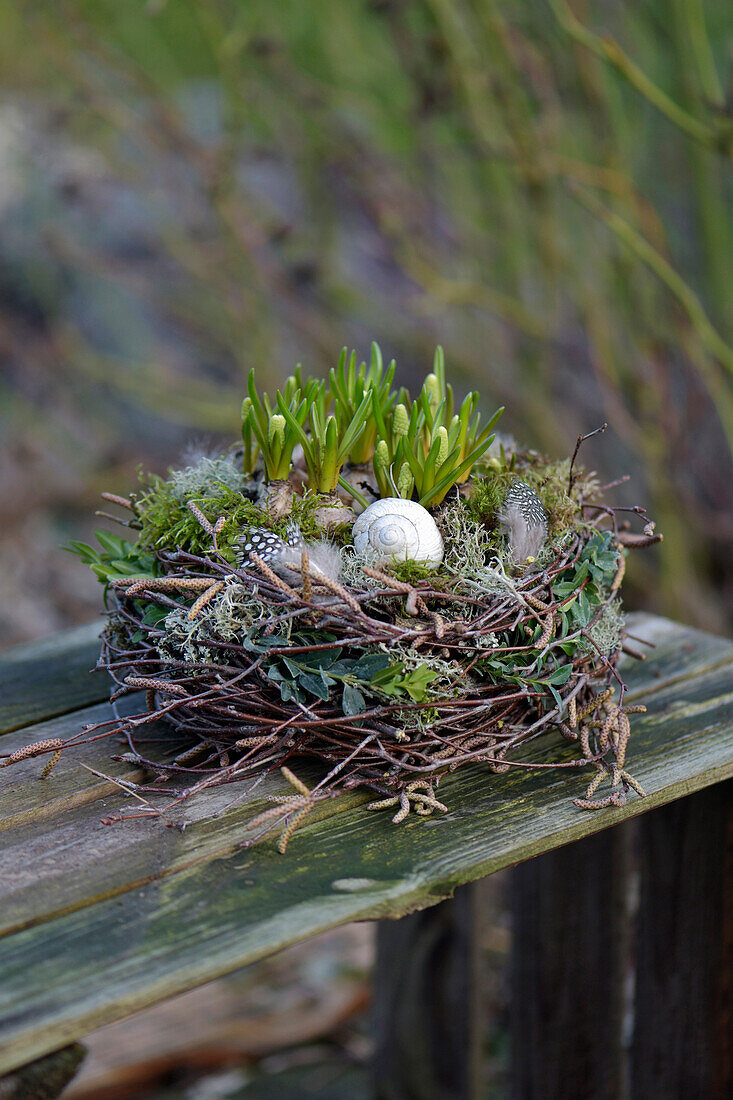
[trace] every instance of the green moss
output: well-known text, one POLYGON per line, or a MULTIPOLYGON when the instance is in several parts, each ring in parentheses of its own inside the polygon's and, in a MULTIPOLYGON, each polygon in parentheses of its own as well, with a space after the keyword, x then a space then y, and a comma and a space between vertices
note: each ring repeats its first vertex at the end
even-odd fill
MULTIPOLYGON (((137 544, 139 548, 156 551, 181 549, 196 554, 206 554, 211 548, 211 538, 187 506, 192 500, 213 525, 221 515, 227 518, 217 540, 220 551, 230 562, 236 559, 237 542, 244 530, 254 527, 266 528, 285 538, 292 523, 296 524, 305 539, 315 540, 323 537, 323 531, 316 519, 316 511, 332 500, 308 489, 302 496, 293 496, 291 514, 275 520, 268 511, 244 496, 242 490, 223 480, 206 481, 206 492, 183 492, 180 474, 175 472, 167 479, 151 475, 143 481, 144 488, 138 499, 137 508, 141 529, 137 544)), ((351 543, 351 526, 344 524, 328 535, 332 540, 344 545, 351 543)), ((196 467, 187 472, 190 483, 200 487, 201 479, 196 478, 196 467)))
POLYGON ((429 579, 434 579, 436 575, 436 570, 427 567, 415 561, 408 560, 406 561, 395 561, 389 564, 384 570, 397 579, 405 583, 411 584, 415 584, 422 580, 429 579))
POLYGON ((466 501, 466 507, 471 516, 489 528, 495 528, 497 513, 503 502, 513 476, 503 469, 490 469, 480 477, 473 478, 470 484, 470 493, 466 501))
POLYGON ((481 476, 473 479, 467 505, 472 515, 493 530, 497 525, 497 514, 502 505, 512 481, 521 480, 531 487, 538 495, 547 513, 550 539, 555 540, 582 523, 579 501, 581 493, 588 499, 595 486, 594 476, 579 470, 572 492, 568 493, 570 465, 569 458, 556 463, 536 452, 524 452, 513 455, 511 461, 505 462, 494 458, 484 466, 481 476))
POLYGON ((286 523, 296 523, 304 538, 308 540, 323 538, 323 530, 316 521, 315 516, 316 511, 323 506, 325 502, 332 499, 307 488, 302 496, 294 495, 292 503, 292 511, 286 523))
POLYGON ((227 519, 218 537, 218 545, 223 555, 232 562, 235 557, 236 543, 243 530, 254 526, 267 528, 282 536, 286 534, 287 520, 274 521, 265 511, 243 496, 241 492, 222 483, 213 486, 207 495, 192 496, 184 500, 169 481, 159 477, 151 477, 138 500, 138 515, 141 525, 137 546, 153 551, 181 549, 196 554, 206 554, 211 548, 211 538, 188 508, 188 500, 193 500, 212 525, 223 515, 227 519))

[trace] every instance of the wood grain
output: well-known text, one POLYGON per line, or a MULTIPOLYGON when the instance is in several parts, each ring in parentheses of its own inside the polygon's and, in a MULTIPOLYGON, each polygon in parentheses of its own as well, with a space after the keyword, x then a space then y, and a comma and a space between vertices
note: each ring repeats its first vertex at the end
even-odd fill
MULTIPOLYGON (((298 833, 284 859, 269 840, 246 852, 240 846, 261 796, 280 784, 259 788, 254 803, 236 785, 189 804, 173 824, 192 823, 185 831, 149 819, 105 828, 98 819, 127 800, 104 784, 84 799, 91 776, 63 761, 49 780, 38 780, 39 762, 25 762, 6 811, 22 806, 16 825, 3 833, 0 871, 0 1073, 83 1035, 86 1031, 348 920, 399 916, 449 897, 458 885, 591 834, 733 775, 733 645, 662 621, 644 619, 635 628, 655 636, 659 646, 646 663, 633 671, 634 693, 648 696, 649 713, 635 717, 629 767, 649 791, 649 798, 595 814, 577 810, 569 799, 584 785, 576 770, 491 775, 478 766, 463 769, 440 784, 450 814, 393 826, 388 815, 364 813, 359 795, 325 804, 316 818, 298 833)), ((111 748, 99 744, 75 751, 97 762, 111 748)), ((571 758, 572 748, 547 744, 548 758, 571 758)), ((3 790, 14 772, 12 768, 0 772, 3 790)))
POLYGON ((0 734, 106 699, 109 693, 109 677, 103 673, 90 673, 95 666, 99 652, 100 621, 71 630, 42 641, 16 647, 0 655, 0 734))
POLYGON ((383 921, 378 924, 373 1007, 375 1050, 372 1067, 375 1100, 403 1100, 411 1096, 425 1100, 479 1100, 479 1026, 475 980, 478 970, 478 942, 475 886, 461 886, 452 899, 396 921, 383 921))
POLYGON ((519 1100, 565 1100, 569 1097, 581 1097, 585 1100, 619 1100, 622 1095, 623 1055, 622 1046, 624 972, 628 964, 627 870, 628 823, 525 862, 511 872, 512 898, 512 1082, 511 1095, 519 1100))
POLYGON ((733 785, 730 781, 663 808, 640 822, 641 894, 638 919, 636 975, 635 1024, 630 1073, 631 1095, 635 1100, 653 1096, 699 1100, 728 1100, 733 1094, 733 785))

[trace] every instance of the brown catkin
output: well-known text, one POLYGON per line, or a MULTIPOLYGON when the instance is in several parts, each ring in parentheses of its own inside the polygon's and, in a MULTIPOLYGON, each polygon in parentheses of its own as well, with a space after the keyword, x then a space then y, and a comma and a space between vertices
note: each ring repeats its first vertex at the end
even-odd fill
POLYGON ((16 750, 0 763, 0 767, 5 767, 23 760, 37 756, 49 751, 63 748, 63 741, 57 737, 36 742, 16 750))
POLYGON ((213 598, 219 592, 224 588, 224 581, 217 581, 204 591, 196 600, 189 611, 188 616, 189 621, 194 620, 213 598))

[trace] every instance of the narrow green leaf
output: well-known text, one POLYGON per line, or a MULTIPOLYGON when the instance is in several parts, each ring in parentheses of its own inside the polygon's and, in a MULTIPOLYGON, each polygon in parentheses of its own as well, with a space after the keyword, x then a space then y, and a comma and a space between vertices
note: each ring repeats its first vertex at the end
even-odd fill
POLYGON ((347 683, 343 686, 342 703, 342 707, 343 713, 347 716, 353 716, 363 712, 367 709, 367 702, 359 689, 347 683))

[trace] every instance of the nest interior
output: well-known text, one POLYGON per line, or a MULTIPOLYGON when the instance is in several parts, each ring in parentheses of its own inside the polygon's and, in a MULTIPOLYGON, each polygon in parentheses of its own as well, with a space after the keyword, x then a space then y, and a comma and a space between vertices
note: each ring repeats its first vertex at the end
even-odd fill
MULTIPOLYGON (((317 801, 356 787, 373 792, 370 808, 392 807, 395 821, 446 810, 437 793, 441 775, 471 761, 497 773, 538 765, 530 743, 536 742, 543 767, 552 762, 552 740, 572 742, 576 752, 556 766, 587 767, 592 778, 575 804, 587 809, 622 802, 630 788, 644 794, 625 766, 631 714, 616 663, 626 643, 619 591, 628 547, 658 540, 642 509, 610 508, 594 475, 480 433, 471 417, 476 454, 466 470, 460 453, 440 482, 441 461, 424 471, 436 449, 441 417, 447 425, 448 390, 438 369, 425 381, 422 419, 405 393, 385 393, 370 444, 371 466, 361 453, 343 454, 328 485, 318 478, 328 458, 327 422, 303 423, 306 443, 300 458, 295 428, 289 455, 267 449, 284 419, 266 402, 259 448, 243 424, 243 447, 215 456, 200 456, 165 477, 144 477, 142 490, 126 498, 104 495, 122 509, 125 537, 99 531, 100 549, 72 546, 104 582, 109 615, 99 662, 113 677, 112 703, 133 692, 145 692, 145 708, 84 731, 75 741, 104 733, 125 738, 127 759, 148 767, 157 779, 135 789, 147 796, 165 776, 178 799, 215 784, 283 770, 294 791, 255 820, 255 835, 281 825, 280 849, 317 801), (421 478, 424 502, 442 537, 443 559, 428 564, 355 550, 352 534, 355 513, 379 496, 418 497, 421 478), (535 555, 518 559, 516 534, 504 508, 517 484, 534 501, 535 555), (159 718, 186 736, 187 748, 165 762, 147 759, 142 731, 159 718), (386 483, 378 459, 380 441, 404 410, 415 424, 417 465, 391 444, 386 483), (297 775, 299 759, 318 761, 318 780, 308 788, 297 775), (644 535, 631 535, 618 511, 639 513, 646 524, 644 535), (321 467, 314 467, 312 446, 320 433, 325 441, 321 467)), ((370 389, 367 367, 353 370, 340 363, 345 384, 361 379, 361 395, 370 389)), ((296 377, 290 393, 291 408, 300 409, 307 385, 296 377)), ((349 427, 335 395, 333 420, 342 439, 349 427)), ((379 361, 370 386, 378 391, 386 375, 379 361)), ((372 429, 369 412, 360 433, 372 429)))

